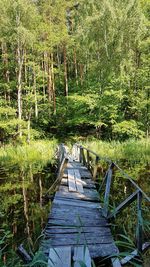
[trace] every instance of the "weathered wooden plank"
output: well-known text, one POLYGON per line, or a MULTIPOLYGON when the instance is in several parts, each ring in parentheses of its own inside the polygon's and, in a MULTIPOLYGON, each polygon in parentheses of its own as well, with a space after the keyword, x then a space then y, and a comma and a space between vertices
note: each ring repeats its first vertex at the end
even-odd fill
POLYGON ((63 191, 58 191, 60 192, 56 192, 56 196, 61 198, 76 199, 95 202, 97 201, 98 203, 99 199, 99 198, 90 194, 83 194, 76 192, 68 194, 67 192, 63 191))
POLYGON ((78 200, 74 199, 70 201, 70 199, 66 198, 67 199, 56 197, 55 196, 53 203, 66 205, 73 206, 73 207, 77 206, 79 207, 83 207, 88 208, 86 207, 94 208, 98 208, 100 209, 101 207, 99 203, 90 202, 86 201, 78 200))
MULTIPOLYGON (((112 236, 101 236, 100 238, 96 238, 95 236, 90 235, 89 237, 84 234, 71 234, 73 235, 67 234, 63 234, 65 235, 59 234, 49 236, 47 240, 50 245, 55 247, 63 245, 66 246, 84 245, 95 244, 111 244, 113 241, 112 236)), ((46 240, 46 237, 45 238, 46 240)))
POLYGON ((71 265, 71 247, 57 247, 55 248, 50 248, 48 262, 48 267, 70 267, 71 265))
POLYGON ((72 169, 68 169, 68 181, 69 191, 72 192, 70 191, 75 192, 77 191, 75 178, 74 175, 74 171, 72 169))
POLYGON ((70 217, 70 214, 75 215, 82 215, 80 216, 85 217, 90 216, 89 219, 90 220, 95 220, 97 218, 103 218, 103 220, 108 221, 102 215, 102 211, 100 208, 100 212, 97 208, 93 208, 87 207, 86 209, 83 207, 74 206, 74 207, 67 205, 65 209, 65 205, 55 204, 53 204, 53 206, 51 210, 50 216, 56 214, 56 216, 59 215, 63 215, 64 213, 64 217, 63 218, 67 216, 67 212, 69 217, 70 217))
POLYGON ((102 221, 107 224, 107 221, 98 214, 94 214, 94 216, 91 216, 92 213, 88 213, 88 212, 83 215, 79 212, 78 213, 74 212, 71 216, 70 212, 69 214, 65 213, 64 215, 64 210, 62 213, 61 211, 58 213, 54 211, 54 212, 51 213, 49 217, 49 221, 51 219, 66 220, 70 222, 71 222, 75 221, 73 222, 81 221, 82 224, 82 221, 84 226, 84 222, 87 220, 92 223, 93 221, 93 223, 97 221, 102 221))
POLYGON ((73 218, 72 217, 72 221, 69 217, 69 219, 61 219, 55 218, 57 219, 53 218, 50 218, 48 221, 48 225, 65 226, 67 225, 69 227, 71 226, 78 227, 82 225, 83 226, 95 227, 95 226, 99 227, 100 226, 111 226, 103 220, 88 221, 88 218, 84 218, 84 221, 82 218, 82 224, 79 219, 73 218))
POLYGON ((91 173, 87 170, 80 169, 80 173, 82 178, 87 178, 90 179, 88 178, 92 179, 92 177, 91 173))
POLYGON ((81 227, 83 226, 77 227, 72 227, 64 226, 66 227, 60 226, 51 226, 49 227, 47 226, 44 232, 45 233, 63 234, 66 233, 77 233, 81 232, 86 233, 95 233, 93 234, 110 233, 111 235, 111 232, 109 228, 110 227, 81 227))
MULTIPOLYGON (((102 214, 102 209, 98 209, 97 207, 94 208, 87 205, 86 210, 85 207, 76 206, 72 207, 72 205, 66 205, 62 203, 61 204, 53 203, 52 210, 51 208, 51 213, 59 213, 59 212, 61 213, 65 211, 69 213, 71 212, 73 214, 80 214, 84 216, 84 214, 93 214, 93 218, 94 220, 94 216, 97 215, 103 217, 102 214)), ((71 200, 70 202, 72 202, 71 200)))
POLYGON ((67 191, 69 190, 64 186, 60 186, 58 192, 56 192, 56 196, 66 198, 66 197, 68 198, 77 199, 81 199, 93 201, 96 202, 94 201, 99 201, 100 198, 98 192, 95 190, 84 189, 84 193, 74 192, 72 193, 67 191))
POLYGON ((67 166, 67 170, 69 168, 73 168, 74 169, 75 168, 85 170, 87 170, 87 168, 80 163, 74 162, 68 162, 67 166))
POLYGON ((77 242, 80 242, 80 244, 86 244, 86 242, 90 242, 89 243, 93 242, 93 244, 105 243, 109 243, 113 242, 112 238, 111 233, 92 233, 94 234, 88 233, 82 233, 78 232, 74 233, 75 232, 69 233, 62 233, 64 234, 56 233, 52 233, 46 232, 45 235, 45 239, 51 239, 51 241, 56 240, 58 240, 58 242, 62 240, 62 243, 65 240, 69 241, 67 242, 72 242, 73 244, 77 244, 77 242))
POLYGON ((113 267, 121 267, 121 264, 119 259, 117 258, 111 258, 111 262, 113 267))
MULTIPOLYGON (((93 245, 95 244, 89 244, 88 247, 90 252, 91 258, 106 257, 111 255, 115 255, 119 253, 119 251, 115 244, 116 243, 111 243, 109 244, 99 244, 93 245)), ((50 244, 47 244, 45 240, 42 245, 42 249, 44 254, 47 255, 49 254, 49 250, 50 244)), ((82 243, 81 247, 83 245, 82 243)))
MULTIPOLYGON (((95 189, 96 187, 94 183, 94 182, 89 179, 83 179, 82 178, 81 183, 83 186, 83 188, 91 189, 95 189)), ((61 185, 66 186, 68 186, 68 181, 67 176, 68 178, 67 174, 65 177, 63 174, 63 177, 61 181, 61 185)))
MULTIPOLYGON (((117 253, 117 249, 114 243, 109 226, 110 226, 107 221, 102 215, 102 209, 99 202, 99 195, 95 188, 96 188, 94 183, 91 179, 92 177, 90 172, 80 163, 74 161, 72 162, 73 159, 69 156, 69 163, 68 161, 67 166, 63 171, 63 177, 61 181, 61 185, 58 192, 56 192, 48 222, 44 232, 45 236, 45 239, 42 245, 43 249, 48 256, 49 247, 62 247, 71 246, 73 251, 74 246, 81 247, 78 250, 80 255, 83 247, 83 246, 87 244, 90 251, 91 256, 94 257, 109 256, 117 253), (70 182, 69 181, 69 176, 71 177, 70 182)), ((75 264, 80 264, 77 260, 75 264)), ((80 256, 79 259, 83 259, 80 256)), ((59 266, 64 266, 60 264, 59 266)), ((79 265, 74 265, 76 267, 79 265)))
POLYGON ((74 174, 76 183, 77 191, 81 193, 84 193, 83 187, 81 179, 81 176, 79 170, 75 169, 77 170, 74 170, 74 174))
POLYGON ((91 267, 91 259, 88 247, 87 246, 83 246, 81 247, 78 246, 74 248, 74 257, 73 255, 74 265, 72 266, 77 267, 81 267, 81 263, 85 263, 83 264, 87 267, 91 267))

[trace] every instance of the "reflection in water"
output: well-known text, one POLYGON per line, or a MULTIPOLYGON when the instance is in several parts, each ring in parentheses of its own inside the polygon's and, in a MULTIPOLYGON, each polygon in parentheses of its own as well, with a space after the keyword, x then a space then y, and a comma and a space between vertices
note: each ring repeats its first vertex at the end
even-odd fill
POLYGON ((19 166, 15 165, 5 168, 5 166, 0 166, 0 208, 0 223, 1 227, 0 232, 0 239, 6 235, 8 236, 4 240, 4 247, 7 243, 7 247, 3 250, 6 251, 5 258, 7 259, 10 257, 9 252, 13 247, 14 251, 21 242, 26 246, 29 241, 31 249, 35 241, 41 233, 42 229, 47 221, 48 212, 49 208, 49 204, 42 206, 42 198, 43 194, 47 191, 51 184, 52 167, 51 164, 42 169, 43 167, 31 164, 27 166, 19 166))
POLYGON ((29 239, 30 238, 31 240, 30 233, 29 223, 28 208, 28 202, 27 195, 27 191, 25 187, 25 182, 24 171, 22 167, 21 171, 22 185, 23 200, 24 206, 24 215, 26 223, 26 227, 25 229, 27 233, 29 239))

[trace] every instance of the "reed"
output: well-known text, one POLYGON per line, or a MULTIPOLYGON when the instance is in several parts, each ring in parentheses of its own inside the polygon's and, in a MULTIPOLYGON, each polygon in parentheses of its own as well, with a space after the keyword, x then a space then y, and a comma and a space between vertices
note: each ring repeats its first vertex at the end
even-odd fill
POLYGON ((19 145, 15 146, 9 145, 6 146, 1 148, 0 153, 0 157, 1 165, 14 165, 16 164, 24 167, 29 165, 30 164, 40 164, 45 165, 49 162, 53 162, 54 160, 54 154, 56 149, 57 143, 56 139, 51 139, 53 140, 46 140, 34 141, 29 144, 19 145))
POLYGON ((102 157, 107 157, 114 161, 122 160, 135 161, 139 161, 150 162, 150 139, 144 139, 140 140, 130 139, 129 140, 124 142, 116 141, 112 141, 108 142, 95 139, 93 140, 88 139, 81 142, 83 146, 87 147, 94 151, 102 157))

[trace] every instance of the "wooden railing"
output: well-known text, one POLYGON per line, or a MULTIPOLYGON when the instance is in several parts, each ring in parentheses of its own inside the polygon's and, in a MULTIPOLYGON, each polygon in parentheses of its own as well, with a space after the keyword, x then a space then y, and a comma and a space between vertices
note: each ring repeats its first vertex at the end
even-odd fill
POLYGON ((110 219, 115 218, 117 214, 118 214, 124 209, 129 206, 132 202, 137 201, 137 219, 136 238, 136 242, 137 250, 138 254, 142 252, 143 242, 142 216, 142 202, 143 198, 148 202, 150 203, 150 199, 144 191, 134 182, 132 178, 123 171, 117 164, 106 158, 102 158, 97 154, 89 149, 77 144, 76 143, 73 147, 73 154, 76 160, 77 160, 84 165, 91 171, 93 178, 94 182, 95 181, 97 174, 98 165, 100 160, 102 160, 106 161, 109 165, 109 167, 104 178, 102 183, 99 187, 105 186, 104 198, 103 203, 103 213, 106 218, 110 219), (110 212, 109 210, 110 194, 112 198, 112 196, 110 192, 113 182, 112 177, 114 168, 120 171, 120 172, 127 180, 131 182, 133 189, 134 187, 134 192, 118 205, 113 212, 110 212), (94 159, 94 163, 93 165, 92 159, 94 159))

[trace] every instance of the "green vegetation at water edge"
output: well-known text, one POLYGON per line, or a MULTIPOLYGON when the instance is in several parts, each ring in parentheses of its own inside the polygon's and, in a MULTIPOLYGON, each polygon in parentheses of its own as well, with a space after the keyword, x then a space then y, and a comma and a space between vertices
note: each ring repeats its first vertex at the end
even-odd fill
POLYGON ((28 166, 31 164, 39 166, 41 165, 43 166, 47 164, 49 162, 53 163, 55 159, 55 154, 57 146, 57 140, 53 139, 51 140, 43 140, 33 141, 29 144, 19 145, 16 146, 8 145, 1 147, 0 153, 0 157, 1 165, 13 165, 17 164, 19 167, 23 167, 28 166))
POLYGON ((141 162, 150 163, 150 139, 142 139, 140 140, 130 139, 124 142, 116 141, 110 141, 110 142, 94 139, 88 139, 81 141, 81 145, 86 146, 84 147, 89 148, 95 152, 101 157, 104 158, 108 158, 112 160, 113 161, 118 161, 125 160, 132 163, 141 162))

